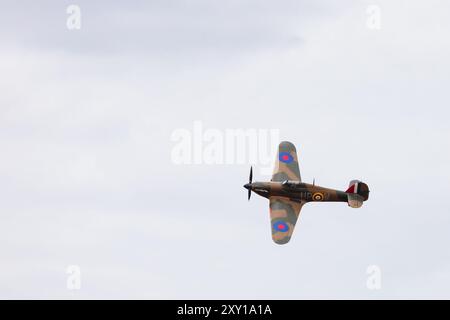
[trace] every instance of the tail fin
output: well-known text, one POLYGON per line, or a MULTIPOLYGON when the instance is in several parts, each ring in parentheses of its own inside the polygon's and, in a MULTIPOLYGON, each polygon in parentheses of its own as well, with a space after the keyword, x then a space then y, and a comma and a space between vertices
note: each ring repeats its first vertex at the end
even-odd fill
POLYGON ((370 192, 367 184, 358 180, 354 180, 350 181, 348 189, 347 188, 346 193, 355 194, 357 194, 361 196, 364 200, 364 201, 368 200, 369 195, 369 191, 370 192))
POLYGON ((358 185, 360 181, 358 180, 351 180, 349 184, 349 186, 347 190, 346 189, 346 193, 357 193, 358 189, 358 185))
POLYGON ((357 208, 361 207, 364 201, 368 200, 369 194, 369 190, 368 185, 358 180, 351 180, 348 189, 347 188, 346 193, 348 193, 348 202, 349 206, 356 208, 357 208))

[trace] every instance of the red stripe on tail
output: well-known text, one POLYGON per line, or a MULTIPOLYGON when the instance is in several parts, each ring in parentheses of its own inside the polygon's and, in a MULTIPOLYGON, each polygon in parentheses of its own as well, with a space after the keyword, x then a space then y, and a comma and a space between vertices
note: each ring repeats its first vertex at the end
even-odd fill
POLYGON ((356 186, 357 188, 357 183, 355 183, 351 185, 346 191, 346 193, 357 193, 356 186))

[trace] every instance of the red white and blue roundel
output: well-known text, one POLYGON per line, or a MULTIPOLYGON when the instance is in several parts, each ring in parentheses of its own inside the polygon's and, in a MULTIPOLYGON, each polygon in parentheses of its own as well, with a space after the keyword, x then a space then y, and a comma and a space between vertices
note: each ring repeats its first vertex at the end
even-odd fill
POLYGON ((283 221, 279 220, 280 221, 276 221, 273 225, 274 230, 278 231, 279 232, 287 232, 289 229, 289 227, 287 223, 283 221))
POLYGON ((279 155, 279 161, 283 162, 284 163, 288 163, 288 164, 292 162, 294 160, 292 156, 289 152, 280 152, 279 155))

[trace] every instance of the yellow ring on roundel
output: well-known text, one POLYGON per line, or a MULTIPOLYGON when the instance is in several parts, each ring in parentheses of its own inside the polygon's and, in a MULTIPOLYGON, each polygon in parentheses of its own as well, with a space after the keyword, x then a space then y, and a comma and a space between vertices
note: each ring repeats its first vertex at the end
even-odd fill
POLYGON ((322 201, 324 197, 323 193, 317 192, 315 193, 314 193, 312 197, 314 201, 322 201))

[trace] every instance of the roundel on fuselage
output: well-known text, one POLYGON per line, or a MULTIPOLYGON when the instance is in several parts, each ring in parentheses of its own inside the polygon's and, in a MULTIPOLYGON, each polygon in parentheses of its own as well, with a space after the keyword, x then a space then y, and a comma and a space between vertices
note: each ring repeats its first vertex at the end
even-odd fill
POLYGON ((313 200, 317 201, 321 201, 325 198, 324 197, 323 193, 319 192, 317 192, 312 195, 313 200))

